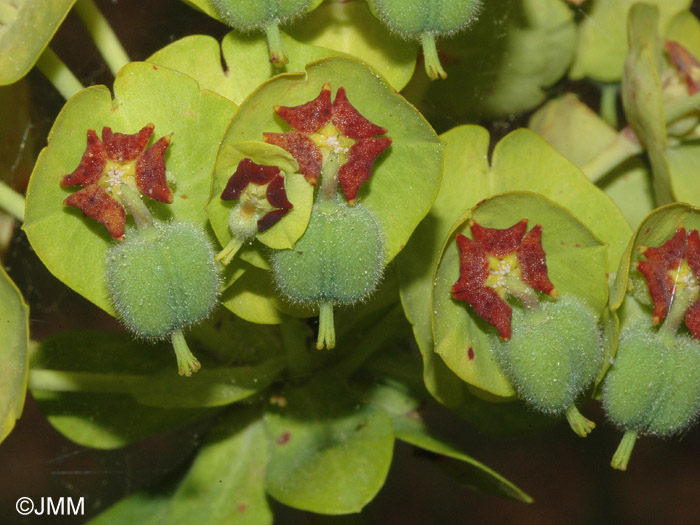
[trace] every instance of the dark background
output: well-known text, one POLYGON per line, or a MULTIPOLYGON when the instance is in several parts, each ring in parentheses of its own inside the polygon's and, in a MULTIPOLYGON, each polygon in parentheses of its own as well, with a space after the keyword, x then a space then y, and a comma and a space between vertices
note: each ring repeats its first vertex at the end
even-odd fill
MULTIPOLYGON (((536 500, 528 505, 470 491, 446 475, 434 460, 421 455, 413 447, 397 442, 395 458, 385 487, 359 518, 329 518, 315 516, 274 504, 277 524, 345 522, 404 524, 487 523, 549 524, 620 523, 700 523, 697 500, 700 493, 700 434, 693 428, 687 435, 669 440, 642 439, 637 442, 628 473, 617 472, 607 466, 622 434, 606 422, 597 403, 592 402, 582 410, 600 425, 587 439, 576 438, 564 421, 538 434, 505 439, 482 434, 463 421, 438 408, 429 410, 428 417, 459 447, 514 482, 536 500)), ((117 451, 106 452, 83 448, 64 439, 48 424, 29 395, 22 419, 0 448, 0 523, 81 523, 129 493, 186 469, 206 428, 191 425, 175 435, 157 436, 117 451), (37 500, 43 496, 85 497, 85 518, 31 517, 22 520, 15 511, 15 500, 24 496, 37 500)), ((118 329, 114 321, 50 276, 32 252, 22 233, 18 229, 4 264, 31 306, 32 339, 39 339, 61 330, 83 327, 118 329)), ((174 0, 97 0, 97 4, 113 25, 132 60, 142 60, 169 42, 189 34, 204 33, 221 39, 228 29, 174 0)), ((70 14, 51 45, 85 85, 112 83, 112 78, 75 14, 70 14)), ((32 71, 21 88, 32 94, 29 112, 30 136, 23 154, 32 160, 44 144, 50 127, 64 101, 37 71, 32 71)), ((586 98, 597 99, 597 87, 583 83, 573 85, 564 80, 555 90, 575 89, 586 98)), ((499 136, 526 121, 522 117, 484 124, 499 136)), ((11 175, 13 183, 21 190, 31 170, 31 161, 11 175)))

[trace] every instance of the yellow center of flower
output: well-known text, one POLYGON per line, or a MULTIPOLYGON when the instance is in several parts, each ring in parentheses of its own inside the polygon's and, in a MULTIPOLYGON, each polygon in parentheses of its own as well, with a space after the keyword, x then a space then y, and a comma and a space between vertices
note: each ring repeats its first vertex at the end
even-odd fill
POLYGON ((674 294, 684 291, 690 294, 691 300, 694 302, 700 295, 700 285, 692 270, 685 259, 683 259, 680 266, 674 270, 669 270, 668 273, 675 283, 674 294))
POLYGON ((319 148, 325 159, 330 152, 338 156, 340 166, 347 161, 347 155, 351 146, 356 142, 354 140, 343 136, 331 122, 315 133, 308 135, 319 148))
POLYGON ((518 279, 521 277, 521 269, 516 254, 509 254, 502 258, 493 256, 489 256, 489 275, 484 285, 490 287, 496 290, 500 297, 505 298, 506 292, 508 292, 507 281, 507 277, 518 279))
POLYGON ((109 160, 98 182, 111 196, 118 199, 121 194, 120 188, 122 184, 127 184, 138 192, 135 180, 136 165, 136 161, 126 162, 120 162, 109 160))
POLYGON ((240 213, 242 217, 250 218, 255 216, 256 220, 276 208, 268 202, 266 194, 269 183, 264 185, 260 185, 249 183, 241 193, 239 201, 240 203, 240 213))

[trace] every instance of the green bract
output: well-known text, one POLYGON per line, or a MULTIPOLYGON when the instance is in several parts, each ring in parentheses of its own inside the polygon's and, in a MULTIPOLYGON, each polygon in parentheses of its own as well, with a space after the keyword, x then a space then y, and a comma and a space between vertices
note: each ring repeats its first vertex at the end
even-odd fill
POLYGON ((208 221, 203 206, 209 196, 212 172, 219 142, 236 108, 233 103, 211 92, 201 90, 193 79, 166 68, 145 63, 132 63, 121 70, 115 81, 114 96, 103 86, 89 87, 70 99, 58 117, 49 136, 48 145, 40 154, 27 191, 27 207, 24 228, 35 251, 50 271, 66 284, 106 311, 114 315, 104 278, 104 262, 111 240, 102 226, 63 204, 70 192, 60 186, 61 178, 76 168, 86 147, 86 130, 91 129, 101 131, 103 126, 112 127, 115 131, 132 133, 152 121, 158 135, 174 134, 165 159, 167 171, 175 179, 174 202, 168 205, 151 201, 147 204, 157 218, 190 221, 204 228, 208 221))
MULTIPOLYGON (((502 192, 519 189, 539 192, 567 207, 601 239, 608 244, 608 263, 610 268, 616 268, 630 236, 630 229, 620 211, 606 195, 592 184, 578 169, 532 132, 520 130, 510 134, 494 147, 491 166, 488 161, 489 137, 485 129, 475 126, 460 126, 440 136, 446 145, 443 183, 433 209, 398 259, 401 281, 401 295, 406 315, 413 325, 414 333, 424 361, 424 379, 429 390, 441 402, 453 407, 464 404, 468 414, 478 413, 469 407, 475 403, 465 382, 447 366, 441 357, 434 353, 434 340, 432 334, 430 300, 433 288, 433 275, 442 243, 459 217, 468 209, 483 199, 502 192)), ((464 355, 464 348, 461 344, 454 348, 455 355, 464 355)), ((502 393, 511 396, 514 391, 508 387, 502 393)))
POLYGON ((34 2, 30 0, 16 0, 12 2, 4 1, 0 4, 0 85, 5 85, 13 83, 25 75, 37 61, 76 0, 53 0, 49 2, 34 2))
POLYGON ((341 58, 327 58, 308 64, 306 75, 294 73, 280 75, 261 85, 242 105, 226 133, 224 144, 263 139, 263 132, 287 132, 291 128, 274 113, 273 106, 294 106, 305 103, 317 97, 323 85, 328 81, 333 91, 345 86, 348 99, 365 118, 384 127, 392 141, 391 147, 374 166, 371 178, 360 190, 358 201, 372 213, 383 234, 386 262, 392 260, 406 242, 417 225, 430 208, 437 192, 441 175, 442 145, 432 129, 421 115, 376 74, 359 61, 341 58))
POLYGON ((494 360, 498 343, 496 331, 476 316, 471 308, 453 299, 450 290, 459 277, 459 254, 454 235, 458 232, 469 236, 468 219, 472 219, 482 226, 490 228, 508 228, 526 217, 530 226, 542 225, 542 243, 545 254, 548 275, 560 296, 574 295, 597 318, 602 316, 607 304, 608 294, 606 248, 591 232, 565 209, 537 194, 521 192, 511 192, 483 201, 462 217, 452 229, 446 241, 436 270, 433 294, 433 334, 435 342, 435 351, 461 379, 479 388, 500 396, 510 396, 516 392, 494 360))
POLYGON ((373 13, 393 32, 408 40, 421 40, 424 52, 426 72, 431 79, 446 78, 446 74, 440 63, 436 49, 435 38, 452 34, 466 27, 475 20, 481 5, 480 0, 444 0, 440 2, 435 2, 428 0, 422 0, 407 2, 400 0, 367 0, 373 13))
POLYGON ((6 274, 4 269, 0 269, 0 340, 2 344, 0 351, 0 361, 4 364, 0 369, 0 443, 9 434, 23 410, 29 369, 28 364, 29 323, 28 314, 28 309, 18 289, 6 274))

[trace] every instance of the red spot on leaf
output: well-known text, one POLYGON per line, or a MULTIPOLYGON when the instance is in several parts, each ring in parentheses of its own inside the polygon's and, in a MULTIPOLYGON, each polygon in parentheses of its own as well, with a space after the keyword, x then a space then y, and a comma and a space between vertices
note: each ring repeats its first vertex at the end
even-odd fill
POLYGON ((468 358, 470 361, 474 359, 475 356, 474 351, 472 347, 469 347, 468 350, 468 358))
POLYGON ((291 434, 288 432, 284 432, 278 436, 276 440, 277 444, 279 445, 283 445, 289 442, 291 438, 291 434))
POLYGON ((245 503, 240 503, 239 505, 238 503, 237 509, 239 513, 242 513, 246 511, 247 507, 245 503))

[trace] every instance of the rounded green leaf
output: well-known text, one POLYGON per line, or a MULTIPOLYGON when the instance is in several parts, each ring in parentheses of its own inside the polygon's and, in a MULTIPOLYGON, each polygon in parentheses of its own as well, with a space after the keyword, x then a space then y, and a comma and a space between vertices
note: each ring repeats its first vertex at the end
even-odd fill
POLYGON ((484 227, 506 229, 526 217, 529 229, 537 224, 542 225, 542 243, 546 256, 548 276, 561 296, 570 295, 582 300, 600 316, 607 305, 608 293, 606 248, 588 228, 562 207, 537 194, 521 192, 513 192, 494 197, 479 204, 469 212, 456 224, 446 242, 436 271, 433 298, 433 330, 435 341, 435 350, 452 370, 465 381, 479 388, 500 396, 509 396, 515 392, 495 362, 493 355, 495 346, 500 344, 494 329, 485 323, 464 303, 452 298, 451 289, 459 276, 459 252, 454 238, 457 232, 470 237, 468 219, 472 219, 484 227))
POLYGON ((279 167, 284 173, 287 196, 293 207, 281 220, 265 232, 256 234, 256 238, 267 247, 278 250, 291 249, 304 232, 308 224, 313 203, 313 188, 298 171, 298 164, 290 154, 281 148, 262 142, 223 143, 217 159, 210 201, 206 207, 212 227, 221 245, 225 247, 232 238, 228 220, 234 201, 223 201, 220 197, 229 179, 236 170, 240 161, 247 157, 257 164, 279 167))
POLYGON ((29 346, 29 311, 20 292, 3 269, 0 266, 0 362, 4 363, 0 369, 0 443, 8 435, 21 415, 23 408, 27 386, 29 346))
POLYGON ((183 38, 172 43, 153 54, 148 61, 183 72, 195 78, 203 89, 211 90, 239 104, 260 84, 281 72, 303 72, 306 64, 324 57, 344 54, 326 48, 300 42, 281 31, 282 41, 288 53, 290 61, 282 68, 277 68, 270 63, 268 45, 264 36, 252 34, 242 35, 236 32, 230 32, 225 36, 220 45, 213 37, 202 35, 194 35, 183 38), (224 62, 225 69, 221 67, 224 62))
POLYGON ((393 425, 387 413, 354 397, 339 382, 323 380, 284 392, 285 406, 268 404, 265 417, 270 453, 266 474, 266 488, 271 496, 285 505, 322 514, 342 514, 358 512, 375 496, 385 481, 391 461, 394 441, 393 425))
MULTIPOLYGON (((574 164, 585 171, 586 164, 595 159, 617 140, 618 133, 572 93, 559 98, 551 100, 536 112, 529 121, 529 128, 536 132, 558 151, 574 164), (587 140, 580 140, 583 135, 587 140)), ((620 209, 630 225, 634 227, 655 207, 649 170, 640 157, 635 157, 625 162, 597 182, 598 186, 606 192, 620 209)))
POLYGON ((134 133, 150 122, 155 124, 155 138, 174 133, 166 155, 166 168, 175 180, 174 202, 170 205, 148 200, 147 204, 156 217, 191 221, 205 227, 209 221, 203 207, 209 196, 214 162, 222 135, 237 107, 233 103, 211 92, 201 91, 197 83, 191 78, 166 68, 145 63, 131 63, 121 70, 115 81, 113 98, 104 86, 88 87, 69 100, 57 118, 49 136, 48 145, 39 155, 27 192, 27 207, 24 228, 36 253, 51 272, 67 285, 109 313, 115 314, 107 293, 104 275, 104 260, 111 241, 103 225, 85 217, 77 209, 64 206, 63 201, 73 191, 60 187, 61 178, 76 169, 86 146, 86 131, 93 128, 100 134, 103 126, 110 126, 115 132, 134 133))
MULTIPOLYGON (((602 82, 619 81, 622 75, 628 48, 627 33, 627 23, 629 10, 638 0, 589 0, 591 7, 581 22, 578 40, 577 54, 570 72, 571 78, 577 79, 586 76, 602 82)), ((657 6, 659 10, 661 27, 664 29, 674 15, 689 8, 692 0, 646 0, 644 3, 657 6)))
POLYGON ((0 85, 10 84, 18 80, 26 74, 34 65, 76 0, 52 0, 48 2, 37 2, 30 0, 0 0, 0 85))
POLYGON ((364 117, 388 130, 387 134, 392 140, 392 145, 375 165, 370 179, 361 189, 358 199, 373 215, 384 235, 386 262, 390 261, 403 247, 416 226, 429 210, 439 186, 441 176, 442 146, 434 132, 421 115, 374 72, 359 61, 341 58, 328 58, 307 65, 307 74, 283 74, 261 85, 242 105, 226 134, 224 144, 252 140, 261 140, 264 132, 287 132, 290 128, 273 111, 274 105, 295 106, 316 98, 325 82, 330 82, 333 91, 345 86, 348 99, 364 117))
POLYGON ((160 517, 160 523, 177 524, 191 523, 194 515, 199 525, 218 525, 224 523, 259 525, 272 522, 272 510, 265 492, 264 478, 261 474, 267 461, 267 447, 265 427, 258 407, 248 407, 235 411, 227 412, 208 433, 206 441, 196 457, 191 467, 170 500, 167 508, 160 517))

